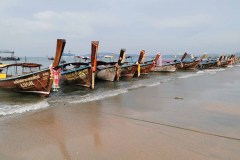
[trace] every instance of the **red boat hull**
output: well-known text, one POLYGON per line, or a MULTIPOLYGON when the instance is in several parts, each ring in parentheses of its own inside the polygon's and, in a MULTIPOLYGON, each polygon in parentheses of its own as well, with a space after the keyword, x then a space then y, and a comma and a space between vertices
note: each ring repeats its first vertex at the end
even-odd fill
POLYGON ((122 66, 121 69, 121 78, 127 78, 128 79, 133 77, 135 72, 136 72, 137 68, 137 66, 135 63, 134 65, 122 66))
POLYGON ((1 79, 0 82, 0 88, 5 89, 12 90, 17 92, 36 93, 43 95, 49 95, 52 83, 50 83, 50 70, 48 69, 44 69, 46 70, 41 70, 37 72, 35 72, 28 74, 15 77, 9 77, 5 79, 1 79))

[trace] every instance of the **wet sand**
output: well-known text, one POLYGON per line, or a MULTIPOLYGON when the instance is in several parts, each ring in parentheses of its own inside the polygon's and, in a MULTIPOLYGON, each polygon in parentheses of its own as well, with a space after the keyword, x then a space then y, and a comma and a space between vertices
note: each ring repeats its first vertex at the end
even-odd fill
POLYGON ((240 149, 240 81, 239 77, 240 73, 240 68, 236 67, 231 69, 213 74, 208 74, 182 79, 176 79, 156 86, 134 89, 126 93, 116 96, 96 101, 77 104, 55 104, 48 108, 17 115, 11 116, 0 117, 0 159, 9 160, 42 160, 65 159, 69 160, 88 159, 112 160, 139 159, 186 160, 200 159, 211 160, 225 159, 238 160, 240 156, 239 147, 240 149))

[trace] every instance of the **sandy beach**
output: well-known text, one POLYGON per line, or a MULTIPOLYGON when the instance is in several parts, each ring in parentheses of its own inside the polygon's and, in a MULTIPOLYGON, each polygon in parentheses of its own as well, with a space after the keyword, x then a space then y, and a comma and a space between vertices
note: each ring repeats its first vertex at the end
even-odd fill
POLYGON ((181 77, 171 81, 150 87, 144 87, 133 89, 128 92, 99 100, 83 103, 56 103, 47 108, 15 115, 5 116, 0 117, 0 159, 7 160, 76 160, 82 159, 96 160, 123 160, 127 159, 150 160, 158 159, 165 160, 220 160, 238 160, 240 156, 239 147, 240 149, 240 109, 239 105, 240 101, 240 81, 239 77, 240 73, 239 67, 235 67, 215 74, 206 74, 187 78, 181 77))

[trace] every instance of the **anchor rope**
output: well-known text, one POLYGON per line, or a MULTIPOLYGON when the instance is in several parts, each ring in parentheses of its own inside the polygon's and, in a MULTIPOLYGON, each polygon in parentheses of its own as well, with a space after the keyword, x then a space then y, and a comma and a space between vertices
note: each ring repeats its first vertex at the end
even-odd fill
POLYGON ((48 92, 47 88, 44 87, 39 79, 37 79, 37 80, 44 89, 48 92))
POLYGON ((186 128, 182 127, 169 124, 157 122, 147 120, 136 118, 124 116, 119 115, 105 112, 101 112, 108 115, 109 115, 118 117, 126 119, 134 120, 135 121, 139 121, 147 123, 151 123, 152 124, 164 126, 172 128, 174 128, 187 131, 203 134, 213 136, 227 139, 240 141, 240 138, 231 137, 217 134, 213 133, 206 132, 202 131, 189 128, 186 128))

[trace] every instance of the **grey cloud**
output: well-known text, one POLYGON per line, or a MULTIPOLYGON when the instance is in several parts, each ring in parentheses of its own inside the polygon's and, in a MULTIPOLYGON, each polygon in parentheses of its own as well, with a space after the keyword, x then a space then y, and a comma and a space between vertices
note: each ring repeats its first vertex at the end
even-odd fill
POLYGON ((213 0, 194 1, 186 0, 147 0, 140 1, 136 0, 98 0, 93 1, 73 0, 68 1, 60 0, 45 0, 41 1, 21 0, 0 0, 0 35, 5 38, 0 38, 1 49, 15 49, 17 55, 22 56, 36 54, 37 57, 43 53, 43 56, 54 52, 55 42, 56 38, 67 38, 66 50, 72 50, 78 52, 89 52, 89 44, 91 40, 100 40, 100 51, 104 51, 119 52, 120 47, 126 48, 129 53, 138 53, 140 49, 145 49, 150 53, 155 54, 158 50, 168 54, 183 51, 187 51, 196 53, 209 52, 219 53, 223 51, 231 53, 240 50, 239 46, 240 40, 240 23, 239 18, 240 12, 237 6, 240 6, 240 2, 232 0, 225 0, 221 1, 213 0))

